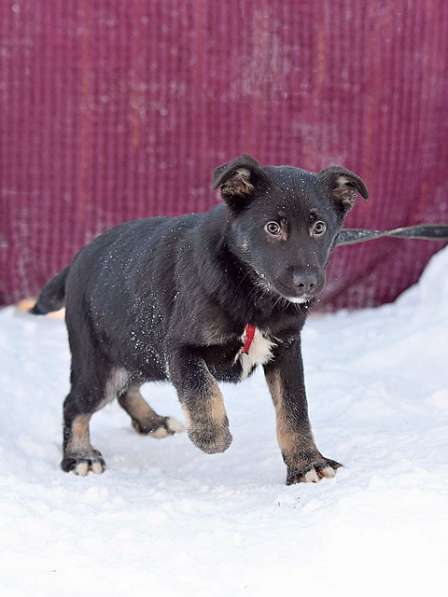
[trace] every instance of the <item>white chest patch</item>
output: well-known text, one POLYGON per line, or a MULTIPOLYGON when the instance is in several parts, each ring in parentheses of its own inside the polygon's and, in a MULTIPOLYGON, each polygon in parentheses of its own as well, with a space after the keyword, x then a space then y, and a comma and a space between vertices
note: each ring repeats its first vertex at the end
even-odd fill
MULTIPOLYGON (((243 353, 242 350, 238 352, 235 360, 239 359, 242 367, 241 380, 245 379, 255 365, 267 363, 272 357, 272 350, 276 343, 272 341, 264 336, 262 332, 256 327, 253 340, 249 348, 248 353, 243 353)), ((243 343, 245 338, 243 333, 242 341, 243 343)))

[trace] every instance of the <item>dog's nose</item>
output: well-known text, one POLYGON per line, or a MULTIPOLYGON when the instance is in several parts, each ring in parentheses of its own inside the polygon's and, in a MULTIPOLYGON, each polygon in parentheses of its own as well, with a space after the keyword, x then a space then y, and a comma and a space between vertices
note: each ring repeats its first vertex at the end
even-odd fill
POLYGON ((310 271, 301 271, 293 273, 293 283, 299 294, 307 295, 311 295, 318 290, 320 282, 319 278, 317 273, 310 271))

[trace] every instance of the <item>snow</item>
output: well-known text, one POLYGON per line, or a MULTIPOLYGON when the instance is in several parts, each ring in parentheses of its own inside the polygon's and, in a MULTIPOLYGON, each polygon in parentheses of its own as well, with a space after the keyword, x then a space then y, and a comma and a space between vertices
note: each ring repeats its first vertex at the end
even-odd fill
MULTIPOLYGON (((199 452, 183 434, 158 441, 133 433, 126 414, 114 403, 93 417, 93 444, 103 452, 109 469, 103 474, 80 478, 60 472, 61 402, 68 389, 69 357, 63 321, 20 315, 11 307, 0 312, 0 376, 3 397, 0 402, 0 574, 2 595, 109 595, 220 596, 300 594, 309 590, 316 595, 444 594, 448 528, 448 274, 448 248, 434 257, 417 286, 407 291, 396 303, 378 309, 309 318, 303 342, 311 417, 317 442, 324 454, 345 464, 334 479, 308 485, 284 486, 285 470, 275 439, 273 410, 261 373, 237 386, 223 386, 234 441, 227 453, 211 456, 199 452)), ((143 391, 158 412, 183 418, 170 385, 147 385, 143 391)))

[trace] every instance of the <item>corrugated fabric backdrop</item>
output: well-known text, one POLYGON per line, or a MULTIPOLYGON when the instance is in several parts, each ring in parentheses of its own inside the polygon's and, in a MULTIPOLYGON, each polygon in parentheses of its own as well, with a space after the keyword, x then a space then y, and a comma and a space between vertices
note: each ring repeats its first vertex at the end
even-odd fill
MULTIPOLYGON (((0 304, 7 304, 38 291, 47 278, 68 263, 82 245, 103 230, 123 220, 157 214, 175 214, 207 209, 217 201, 209 185, 213 167, 245 151, 265 163, 294 164, 314 171, 335 162, 353 169, 367 181, 372 199, 355 207, 347 224, 381 229, 423 222, 448 222, 448 59, 448 2, 444 0, 77 0, 0 0, 0 304)), ((383 240, 335 251, 327 291, 320 308, 361 307, 390 301, 417 279, 432 253, 442 245, 430 242, 383 240)))

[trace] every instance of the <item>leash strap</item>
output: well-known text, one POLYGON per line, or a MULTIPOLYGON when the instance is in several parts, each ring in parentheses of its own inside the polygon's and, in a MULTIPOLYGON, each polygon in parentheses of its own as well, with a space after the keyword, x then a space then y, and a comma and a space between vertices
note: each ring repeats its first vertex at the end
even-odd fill
POLYGON ((336 238, 334 246, 346 245, 350 245, 386 237, 397 238, 425 240, 433 240, 448 241, 448 224, 423 224, 417 226, 397 228, 389 231, 383 231, 364 229, 344 229, 339 232, 336 238))

